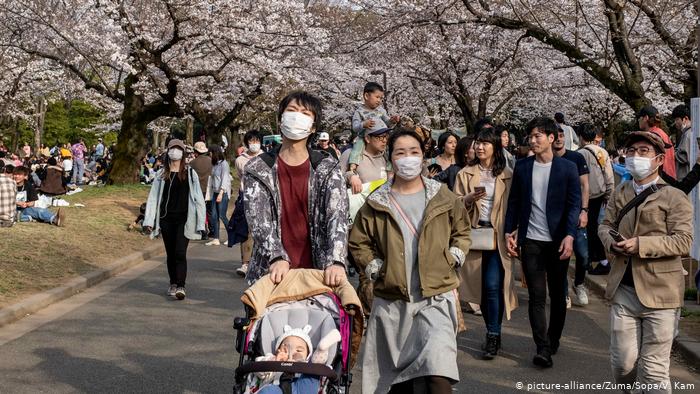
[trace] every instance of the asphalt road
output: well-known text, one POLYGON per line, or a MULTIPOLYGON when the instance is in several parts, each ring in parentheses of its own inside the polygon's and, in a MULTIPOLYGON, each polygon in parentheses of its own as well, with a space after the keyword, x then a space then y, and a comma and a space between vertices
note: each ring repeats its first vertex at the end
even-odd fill
MULTIPOLYGON (((239 298, 245 287, 245 282, 234 274, 240 256, 237 249, 192 244, 189 253, 188 297, 184 302, 172 301, 164 295, 168 282, 163 258, 153 259, 78 295, 45 309, 14 324, 0 328, 0 393, 133 393, 230 393, 238 355, 234 349, 233 317, 244 314, 239 298)), ((461 380, 452 390, 461 393, 488 393, 521 392, 536 383, 600 383, 611 380, 608 350, 608 309, 599 298, 592 296, 592 304, 585 308, 575 308, 569 311, 561 347, 554 359, 554 368, 546 370, 537 369, 530 364, 534 350, 527 318, 527 294, 521 289, 521 307, 514 312, 512 321, 503 322, 503 350, 500 357, 491 361, 481 361, 479 349, 485 333, 481 316, 465 315, 468 331, 458 337, 460 351, 458 359, 461 380), (518 390, 517 382, 523 383, 523 390, 518 390)), ((672 381, 695 384, 694 392, 700 391, 700 376, 675 359, 672 365, 672 381)), ((356 367, 352 392, 360 393, 361 371, 356 367)), ((565 392, 550 387, 529 390, 531 392, 565 392)))

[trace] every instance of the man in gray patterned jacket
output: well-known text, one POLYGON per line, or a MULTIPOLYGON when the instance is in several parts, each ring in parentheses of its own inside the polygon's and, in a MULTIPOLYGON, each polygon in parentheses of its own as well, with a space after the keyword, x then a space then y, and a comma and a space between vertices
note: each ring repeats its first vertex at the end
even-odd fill
POLYGON ((294 92, 283 99, 278 108, 278 122, 283 138, 281 146, 254 158, 245 166, 244 199, 246 215, 254 242, 253 252, 246 278, 250 285, 269 272, 273 283, 279 283, 290 269, 301 268, 314 268, 324 270, 324 283, 332 287, 346 278, 345 263, 347 254, 348 222, 348 204, 344 178, 337 161, 325 152, 307 149, 307 141, 310 135, 320 128, 321 116, 321 104, 319 99, 305 92, 294 92))

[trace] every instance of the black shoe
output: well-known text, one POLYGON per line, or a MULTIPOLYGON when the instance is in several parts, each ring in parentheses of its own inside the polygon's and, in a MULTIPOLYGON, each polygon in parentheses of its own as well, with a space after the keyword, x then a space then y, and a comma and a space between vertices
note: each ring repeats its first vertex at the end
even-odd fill
POLYGON ((591 275, 608 275, 611 269, 610 264, 606 265, 598 264, 596 267, 588 272, 591 275))
POLYGON ((483 347, 484 352, 483 355, 483 359, 490 360, 497 356, 500 345, 500 335, 494 334, 486 334, 486 341, 483 347))
POLYGON ((547 348, 540 350, 537 354, 533 359, 533 363, 538 366, 544 368, 549 368, 553 366, 553 362, 551 356, 551 352, 547 348))
POLYGON ((554 342, 555 341, 550 341, 551 345, 550 344, 551 351, 551 355, 556 355, 558 351, 560 344, 558 341, 554 342))

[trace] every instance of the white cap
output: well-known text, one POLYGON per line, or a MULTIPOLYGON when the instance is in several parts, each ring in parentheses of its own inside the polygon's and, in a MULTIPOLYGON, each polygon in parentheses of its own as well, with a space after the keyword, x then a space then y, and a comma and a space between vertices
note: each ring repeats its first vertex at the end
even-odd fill
POLYGON ((292 329, 292 327, 288 325, 284 325, 284 332, 278 339, 276 345, 276 349, 278 349, 282 343, 287 337, 291 336, 295 336, 300 338, 306 342, 308 349, 308 353, 309 357, 313 352, 313 348, 309 334, 311 330, 311 326, 307 325, 302 328, 298 328, 292 329))
POLYGON ((330 140, 329 134, 326 132, 320 132, 318 136, 318 140, 321 141, 326 141, 330 140))

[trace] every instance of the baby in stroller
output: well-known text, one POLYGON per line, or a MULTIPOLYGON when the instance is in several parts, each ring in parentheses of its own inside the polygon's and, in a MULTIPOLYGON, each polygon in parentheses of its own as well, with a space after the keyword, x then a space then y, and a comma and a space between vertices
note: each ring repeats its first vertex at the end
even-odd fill
MULTIPOLYGON (((329 349, 341 340, 340 332, 336 329, 332 330, 321 340, 313 353, 313 346, 309 334, 312 326, 308 325, 300 329, 285 325, 283 334, 276 340, 277 346, 276 354, 268 354, 264 356, 257 357, 255 361, 276 361, 311 362, 317 364, 325 364, 328 358, 329 349)), ((283 393, 280 382, 283 372, 258 372, 249 376, 248 386, 256 386, 261 388, 258 394, 279 394, 283 393)), ((318 393, 320 385, 320 380, 317 376, 302 374, 291 381, 291 390, 292 394, 313 393, 318 393)))
POLYGON ((352 378, 350 371, 355 361, 361 340, 364 322, 359 300, 352 285, 345 281, 334 287, 326 287, 323 282, 323 271, 310 269, 296 269, 288 272, 283 281, 276 285, 265 275, 244 292, 242 299, 248 316, 235 318, 234 327, 237 331, 236 348, 240 354, 239 365, 235 372, 234 393, 258 394, 283 393, 287 394, 348 393, 352 378))

